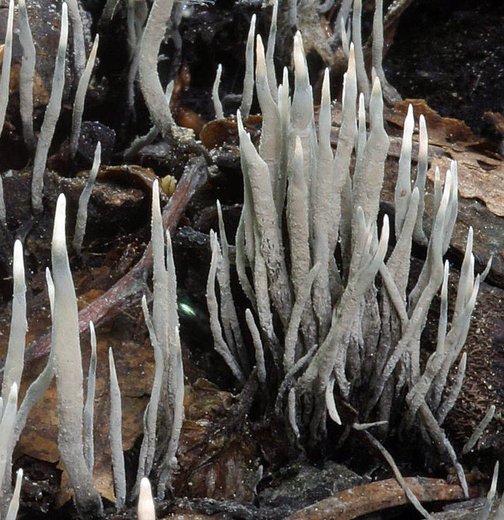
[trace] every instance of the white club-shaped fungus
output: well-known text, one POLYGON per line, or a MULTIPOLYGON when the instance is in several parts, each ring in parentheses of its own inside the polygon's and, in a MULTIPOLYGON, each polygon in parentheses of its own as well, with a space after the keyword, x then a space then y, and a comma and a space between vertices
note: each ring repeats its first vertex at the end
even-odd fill
POLYGON ((58 401, 58 445, 62 460, 68 473, 70 481, 75 492, 75 499, 78 510, 86 518, 92 518, 96 515, 101 514, 102 508, 101 498, 96 489, 84 456, 83 433, 83 378, 79 332, 77 300, 71 273, 66 245, 65 226, 66 198, 62 193, 58 198, 56 209, 52 242, 52 268, 54 283, 53 343, 58 401))

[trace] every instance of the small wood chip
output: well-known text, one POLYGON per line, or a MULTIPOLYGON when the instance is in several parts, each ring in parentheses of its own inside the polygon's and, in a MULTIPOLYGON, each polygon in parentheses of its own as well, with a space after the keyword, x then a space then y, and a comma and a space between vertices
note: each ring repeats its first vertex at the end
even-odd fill
MULTIPOLYGON (((390 508, 408 504, 409 502, 403 490, 395 479, 389 479, 359 486, 343 491, 331 497, 318 502, 288 517, 287 520, 351 520, 366 514, 390 508)), ((464 496, 462 489, 458 484, 452 484, 442 479, 415 477, 404 478, 408 486, 416 496, 420 502, 451 501, 463 500, 464 496)), ((479 496, 479 490, 475 487, 469 487, 470 497, 479 496)))

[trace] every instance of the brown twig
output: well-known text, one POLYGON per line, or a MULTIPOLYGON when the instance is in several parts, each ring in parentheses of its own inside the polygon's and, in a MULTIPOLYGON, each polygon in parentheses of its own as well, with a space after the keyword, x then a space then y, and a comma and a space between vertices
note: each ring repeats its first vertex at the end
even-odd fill
MULTIPOLYGON (((90 320, 97 326, 104 323, 126 309, 132 301, 139 300, 149 274, 152 268, 152 257, 151 244, 149 243, 142 257, 132 269, 120 279, 107 291, 79 312, 79 330, 81 334, 88 330, 90 320)), ((189 160, 189 161, 174 193, 163 211, 163 225, 173 235, 179 220, 192 196, 207 180, 207 166, 204 157, 197 157, 189 160)), ((51 333, 46 333, 31 344, 27 350, 26 361, 32 361, 48 354, 50 349, 51 333)))
MULTIPOLYGON (((394 478, 358 486, 341 492, 331 497, 318 502, 289 516, 286 520, 351 520, 366 514, 390 508, 408 504, 409 502, 402 488, 394 478)), ((452 484, 442 479, 415 477, 410 477, 404 479, 420 502, 451 501, 464 500, 463 489, 457 484, 452 484)), ((479 496, 479 489, 473 485, 470 489, 470 497, 479 496)))

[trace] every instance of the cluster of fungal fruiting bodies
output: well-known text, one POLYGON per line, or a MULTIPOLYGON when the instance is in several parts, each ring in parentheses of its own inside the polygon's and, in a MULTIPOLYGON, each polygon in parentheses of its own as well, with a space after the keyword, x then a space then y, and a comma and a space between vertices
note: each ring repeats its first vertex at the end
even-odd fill
MULTIPOLYGON (((382 49, 381 2, 376 2, 373 54, 374 78, 371 86, 364 67, 360 39, 360 0, 355 1, 352 22, 353 41, 342 31, 348 62, 343 95, 342 121, 335 152, 331 148, 332 114, 328 72, 324 78, 318 128, 315 124, 312 92, 300 33, 294 39, 295 85, 291 100, 288 71, 277 86, 273 60, 278 4, 275 8, 266 52, 259 36, 256 41, 256 66, 254 71, 255 18, 249 32, 244 92, 238 122, 244 184, 244 205, 235 241, 237 274, 250 306, 243 312, 253 348, 248 348, 231 287, 231 260, 222 218, 219 239, 211 234, 212 258, 208 287, 208 301, 215 346, 240 384, 245 382, 256 365, 259 384, 276 387, 275 412, 284 418, 294 443, 319 443, 325 436, 327 415, 342 427, 342 437, 352 430, 375 428, 379 438, 398 428, 409 432, 415 427, 424 440, 436 446, 454 465, 463 487, 467 490, 463 471, 441 427, 458 394, 465 370, 464 344, 481 277, 475 275, 470 231, 452 321, 448 326, 448 263, 443 262, 457 214, 457 171, 454 163, 441 182, 438 171, 434 185, 434 218, 429 238, 424 230, 423 215, 427 161, 427 130, 420 117, 420 148, 415 181, 412 177, 411 151, 414 120, 411 108, 406 118, 396 191, 395 244, 390 245, 388 217, 378 229, 378 211, 389 141, 383 125, 382 87, 386 83, 379 58, 382 49), (435 352, 422 364, 420 338, 432 300, 440 291, 441 308, 435 352), (253 104, 254 75, 257 97, 263 113, 262 139, 257 151, 241 124, 253 104), (407 293, 413 239, 427 246, 427 259, 412 292, 407 293), (358 415, 351 423, 344 423, 338 410, 341 400, 354 407, 358 415), (448 376, 455 371, 455 384, 447 387, 448 376)), ((56 375, 59 400, 59 447, 74 490, 77 507, 84 517, 101 516, 104 510, 93 482, 93 387, 95 364, 91 363, 85 401, 76 302, 66 246, 65 229, 65 198, 59 197, 52 246, 52 274, 46 275, 53 318, 53 345, 45 368, 28 390, 18 410, 17 393, 21 381, 26 329, 26 306, 21 242, 16 242, 14 253, 14 290, 11 335, 3 380, 0 431, 0 487, 8 520, 15 517, 23 472, 18 473, 14 492, 10 498, 11 455, 31 409, 56 375)), ((139 497, 139 519, 154 519, 152 495, 146 478, 157 464, 157 495, 162 498, 177 467, 176 453, 183 420, 183 371, 176 307, 176 281, 170 241, 162 226, 157 184, 153 191, 152 236, 154 262, 152 319, 145 298, 142 306, 157 362, 145 426, 135 490, 139 497), (168 432, 165 447, 156 444, 159 424, 168 432)), ((68 8, 74 25, 74 48, 82 75, 77 90, 72 121, 71 152, 75 154, 86 92, 99 43, 96 38, 86 63, 74 1, 63 3, 60 38, 50 99, 38 141, 33 133, 33 91, 34 52, 24 1, 19 0, 20 36, 24 54, 20 86, 23 134, 34 155, 32 203, 34 211, 42 210, 43 179, 48 151, 61 107, 68 32, 68 8)), ((159 47, 172 9, 172 1, 155 0, 135 56, 141 87, 155 126, 148 135, 134 142, 126 157, 161 133, 165 138, 174 126, 168 105, 172 84, 163 91, 156 70, 159 47)), ((124 460, 120 433, 121 411, 120 390, 110 352, 111 439, 117 507, 121 509, 126 501, 124 460)), ((11 0, 0 86, 0 124, 4 121, 7 102, 14 5, 11 0)), ((88 185, 82 195, 74 243, 77 252, 82 246, 87 201, 100 161, 98 147, 88 185)), ((219 72, 213 89, 216 114, 224 116, 218 96, 219 72)), ((370 439, 387 456, 382 444, 370 434, 370 439)), ((90 324, 92 344, 97 343, 90 324)))

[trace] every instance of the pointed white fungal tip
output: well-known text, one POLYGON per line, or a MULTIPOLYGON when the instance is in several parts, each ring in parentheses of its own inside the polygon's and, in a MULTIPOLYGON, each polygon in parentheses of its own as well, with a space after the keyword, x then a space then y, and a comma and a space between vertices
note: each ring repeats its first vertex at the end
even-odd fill
POLYGON ((152 222, 156 222, 161 220, 160 197, 159 194, 159 181, 156 179, 153 184, 152 191, 152 222))
POLYGON ((94 324, 90 319, 89 324, 89 334, 91 341, 91 346, 94 348, 92 349, 96 349, 96 332, 94 326, 94 324))
POLYGON ((466 250, 472 251, 473 243, 473 228, 474 227, 470 226, 468 232, 466 248, 466 250))
POLYGON ((20 283, 24 285, 25 270, 24 269, 24 261, 23 248, 22 244, 20 240, 16 240, 14 245, 13 262, 13 272, 14 284, 20 283))
POLYGON ((365 98, 363 93, 361 92, 359 95, 358 107, 358 111, 359 121, 363 121, 365 125, 366 118, 365 103, 365 98))
POLYGON ((340 27, 341 43, 342 49, 345 55, 348 57, 349 49, 349 37, 346 30, 344 17, 343 19, 343 16, 340 20, 340 27))
POLYGON ((369 108, 369 115, 371 127, 373 127, 373 124, 379 124, 380 127, 383 127, 383 102, 381 84, 379 78, 375 78, 373 85, 370 101, 369 108))
POLYGON ((261 36, 257 34, 256 41, 256 72, 258 77, 266 77, 266 71, 265 54, 264 47, 261 36))
POLYGON ((140 483, 140 487, 138 505, 138 520, 155 520, 155 509, 150 482, 148 478, 143 477, 140 483))
POLYGON ((413 132, 414 126, 414 114, 412 105, 410 104, 408 107, 407 114, 405 119, 404 128, 404 134, 408 134, 408 135, 413 132))
POLYGON ((307 68, 302 37, 300 32, 298 31, 294 38, 294 55, 295 77, 298 82, 302 82, 304 84, 308 82, 308 73, 307 68))
POLYGON ((237 115, 236 115, 238 130, 240 141, 241 143, 242 137, 245 132, 241 115, 241 111, 239 110, 237 110, 237 115))
POLYGON ((388 245, 390 229, 388 215, 384 215, 382 226, 380 241, 383 239, 383 241, 387 247, 388 245))
POLYGON ((335 403, 333 389, 334 391, 334 379, 332 379, 326 387, 325 394, 326 404, 328 412, 330 417, 336 424, 341 425, 342 423, 335 403))
POLYGON ((66 237, 65 233, 66 211, 66 198, 63 193, 58 196, 55 215, 53 231, 52 248, 54 252, 59 251, 66 250, 66 237))
POLYGON ((447 170, 445 177, 445 182, 441 200, 438 211, 436 217, 442 218, 444 219, 448 205, 450 193, 451 192, 452 176, 450 170, 447 170))
POLYGON ((248 36, 249 40, 252 40, 253 42, 254 33, 255 35, 256 18, 256 14, 253 14, 251 18, 251 21, 248 36))
POLYGON ((457 175, 458 171, 458 167, 457 162, 458 161, 452 160, 450 164, 450 168, 454 174, 455 175, 457 175))
POLYGON ((60 42, 60 46, 62 43, 66 46, 66 40, 68 32, 68 10, 66 2, 62 3, 61 25, 60 42))
POLYGON ((286 67, 283 68, 282 81, 282 85, 287 91, 288 93, 289 89, 289 83, 288 68, 286 67))
POLYGON ((329 70, 327 67, 324 72, 324 75, 322 87, 322 105, 329 105, 331 101, 330 88, 330 83, 329 70))
POLYGON ((348 58, 348 65, 347 72, 349 76, 353 79, 356 75, 356 68, 355 53, 354 44, 352 43, 351 42, 350 46, 348 58))
POLYGON ((378 97, 379 95, 380 99, 382 95, 382 91, 380 79, 376 76, 373 82, 372 95, 378 97))

